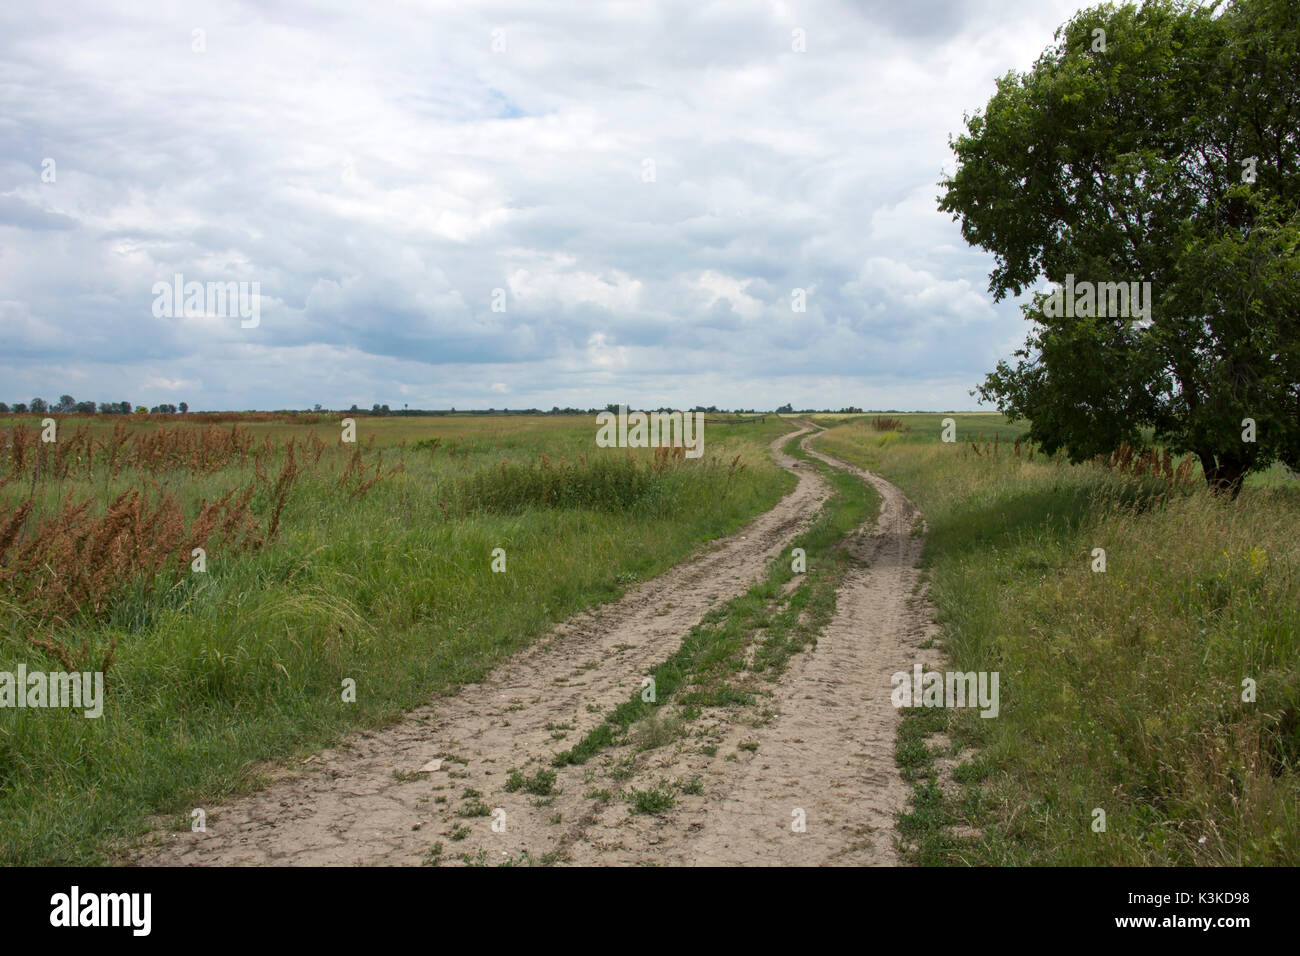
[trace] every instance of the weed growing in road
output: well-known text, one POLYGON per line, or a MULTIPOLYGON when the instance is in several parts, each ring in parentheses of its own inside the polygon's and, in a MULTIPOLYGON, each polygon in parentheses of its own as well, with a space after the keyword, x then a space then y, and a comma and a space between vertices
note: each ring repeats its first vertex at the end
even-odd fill
POLYGON ((516 770, 511 772, 504 787, 505 791, 513 793, 521 790, 537 796, 546 796, 553 793, 556 775, 554 770, 546 769, 539 769, 533 776, 529 777, 516 770))
POLYGON ((672 809, 676 802, 676 796, 670 784, 666 781, 661 780, 656 786, 648 790, 639 790, 630 787, 626 798, 633 804, 628 812, 638 814, 661 815, 672 809))

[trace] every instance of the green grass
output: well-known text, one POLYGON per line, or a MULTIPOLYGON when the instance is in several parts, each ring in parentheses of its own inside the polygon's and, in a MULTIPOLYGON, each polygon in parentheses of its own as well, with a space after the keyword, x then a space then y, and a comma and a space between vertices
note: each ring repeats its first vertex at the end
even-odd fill
MULTIPOLYGON (((358 438, 373 427, 390 463, 397 461, 396 442, 442 437, 438 451, 405 451, 406 471, 377 483, 363 499, 341 494, 332 481, 303 479, 289 499, 280 536, 262 552, 208 556, 208 574, 188 576, 170 590, 124 594, 105 619, 71 621, 60 633, 69 644, 103 648, 117 637, 104 717, 92 721, 65 711, 0 709, 0 863, 86 865, 110 861, 143 832, 151 814, 187 821, 193 807, 209 807, 258 783, 261 765, 318 750, 352 729, 384 725, 435 694, 454 692, 583 607, 618 598, 629 585, 676 564, 701 542, 730 533, 785 494, 794 480, 767 460, 765 444, 790 427, 772 418, 764 425, 708 426, 705 459, 687 463, 649 491, 614 501, 555 502, 524 493, 507 503, 474 499, 475 482, 497 482, 503 457, 516 475, 530 472, 541 453, 558 462, 625 458, 626 451, 596 449, 591 419, 361 419, 358 438), (438 489, 467 492, 449 515, 439 505, 438 489), (500 546, 507 554, 507 573, 491 572, 491 552, 500 546), (343 680, 356 681, 356 702, 343 701, 343 680), (729 479, 727 465, 737 453, 747 468, 729 479)), ((62 669, 29 643, 20 604, 0 604, 0 671, 62 669)), ((251 478, 238 467, 194 478, 180 472, 157 478, 189 508, 251 478)), ((125 476, 43 489, 49 501, 92 496, 101 504, 134 478, 125 476)), ((26 490, 9 486, 2 501, 11 506, 26 490)), ((253 426, 281 436, 295 425, 253 426)))
POLYGON ((915 860, 924 863, 1103 865, 1294 865, 1300 861, 1300 718, 1300 487, 1269 474, 1251 479, 1236 502, 1214 498, 1200 484, 1166 495, 1159 484, 1121 478, 1093 466, 1015 457, 1006 441, 1023 431, 992 416, 957 416, 959 439, 1000 436, 1000 454, 975 456, 966 442, 939 443, 939 416, 903 415, 912 431, 887 437, 856 421, 819 435, 818 446, 889 477, 919 505, 931 527, 925 560, 947 655, 953 669, 1000 672, 1000 717, 983 720, 972 710, 906 713, 898 741, 899 764, 918 786, 902 828, 915 860), (937 787, 924 738, 936 729, 979 755, 955 769, 958 795, 945 798, 937 787), (1106 551, 1106 573, 1091 571, 1093 548, 1106 551), (1093 809, 1106 810, 1107 831, 1092 832, 1093 809), (1241 699, 1246 678, 1258 686, 1254 703, 1241 699), (954 839, 952 825, 963 824, 973 835, 954 839))

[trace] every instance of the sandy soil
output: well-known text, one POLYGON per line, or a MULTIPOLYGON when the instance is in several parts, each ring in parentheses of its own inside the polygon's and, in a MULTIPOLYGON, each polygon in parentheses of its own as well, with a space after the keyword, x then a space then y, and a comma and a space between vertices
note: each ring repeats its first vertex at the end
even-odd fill
POLYGON ((295 768, 273 770, 268 787, 221 807, 207 807, 207 832, 157 830, 134 857, 142 865, 397 865, 561 861, 579 865, 896 864, 892 821, 909 793, 893 763, 898 714, 889 703, 891 673, 910 668, 917 647, 930 633, 928 608, 914 593, 923 538, 912 534, 917 512, 897 488, 875 476, 812 451, 830 464, 853 471, 876 488, 883 500, 877 521, 853 534, 848 546, 859 561, 842 584, 835 616, 813 649, 797 655, 756 718, 753 706, 710 712, 702 729, 716 751, 689 740, 639 753, 630 744, 614 748, 583 766, 556 768, 555 792, 542 796, 504 790, 510 770, 534 775, 641 687, 641 679, 672 652, 708 609, 742 592, 760 579, 766 566, 815 516, 829 493, 820 476, 780 452, 788 434, 770 447, 775 460, 798 476, 797 488, 744 529, 600 609, 575 616, 482 681, 412 712, 391 728, 357 734, 295 768), (695 781, 663 815, 629 814, 627 802, 593 798, 599 790, 647 789, 659 781, 695 781), (791 828, 797 810, 807 819, 804 833, 791 828))

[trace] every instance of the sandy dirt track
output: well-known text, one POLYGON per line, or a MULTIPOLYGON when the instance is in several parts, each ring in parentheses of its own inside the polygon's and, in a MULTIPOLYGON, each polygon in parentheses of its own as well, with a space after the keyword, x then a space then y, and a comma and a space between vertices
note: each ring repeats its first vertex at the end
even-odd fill
POLYGON ((474 685, 413 711, 392 727, 354 735, 296 768, 273 771, 267 788, 207 811, 207 832, 157 830, 134 858, 142 865, 399 865, 557 861, 580 865, 661 864, 666 865, 895 864, 892 823, 908 792, 893 763, 897 715, 889 701, 891 673, 908 669, 929 628, 925 605, 913 597, 922 538, 912 534, 916 508, 889 482, 813 451, 813 455, 870 481, 882 498, 875 526, 859 529, 847 545, 858 560, 839 591, 836 613, 813 650, 797 655, 766 705, 769 717, 757 725, 744 713, 715 715, 708 732, 721 743, 711 755, 681 744, 636 756, 626 745, 585 765, 556 768, 555 791, 544 798, 504 788, 511 769, 534 775, 641 687, 642 677, 672 653, 705 612, 758 582, 766 566, 814 518, 829 492, 819 475, 779 451, 789 433, 770 446, 775 460, 798 476, 797 488, 745 528, 602 608, 576 616, 474 685), (694 778, 696 786, 663 816, 630 815, 625 802, 593 800, 592 790, 694 778), (806 832, 791 831, 796 808, 806 814, 806 832), (756 746, 727 759, 741 739, 756 746))
POLYGON ((836 612, 812 650, 797 656, 764 708, 774 716, 758 723, 744 710, 725 714, 712 729, 708 740, 720 742, 712 758, 682 747, 637 774, 643 788, 660 778, 700 779, 705 794, 697 798, 682 797, 679 811, 665 819, 628 815, 624 808, 613 805, 594 815, 580 838, 567 847, 567 860, 576 864, 745 865, 899 865, 894 843, 894 822, 910 791, 894 764, 894 745, 900 713, 890 703, 892 673, 910 669, 919 645, 934 633, 929 607, 916 591, 923 538, 912 533, 919 516, 913 504, 890 482, 809 447, 807 437, 802 444, 809 453, 870 483, 880 496, 880 510, 873 526, 860 528, 846 544, 857 561, 838 590, 836 612), (804 830, 793 829, 799 813, 804 830))

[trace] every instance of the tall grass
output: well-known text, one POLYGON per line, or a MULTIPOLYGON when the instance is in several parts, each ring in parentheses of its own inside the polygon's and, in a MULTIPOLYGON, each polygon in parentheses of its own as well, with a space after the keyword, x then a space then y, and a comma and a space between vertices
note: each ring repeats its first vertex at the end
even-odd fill
MULTIPOLYGON (((603 456, 589 463, 584 455, 577 462, 555 462, 543 454, 538 462, 512 463, 503 460, 499 467, 479 470, 462 483, 459 493, 470 507, 493 511, 513 512, 531 507, 592 508, 622 512, 638 507, 652 509, 658 506, 670 505, 695 477, 685 465, 670 466, 662 456, 645 463, 630 455, 617 457, 603 456)), ((712 470, 718 462, 710 458, 702 467, 712 470)))
MULTIPOLYGON (((966 824, 976 836, 957 840, 944 828, 923 829, 917 857, 928 861, 1009 864, 1295 864, 1300 861, 1300 710, 1300 488, 1250 481, 1236 502, 1208 494, 1200 480, 1179 482, 1165 460, 1140 475, 1091 463, 1075 467, 1043 456, 973 454, 969 432, 991 423, 960 421, 958 443, 941 444, 938 423, 917 419, 912 436, 882 446, 870 429, 854 423, 829 431, 817 441, 828 450, 878 471, 900 485, 924 511, 931 530, 927 561, 947 655, 955 669, 1000 671, 1001 714, 986 720, 969 711, 945 711, 942 722, 955 747, 979 750, 955 775, 965 786, 941 815, 929 803, 939 791, 922 788, 917 812, 966 824), (1093 571, 1095 548, 1105 549, 1106 571, 1093 571), (1093 832, 1095 809, 1106 811, 1106 831, 1093 832), (1255 684, 1255 701, 1242 700, 1247 679, 1255 684)), ((1018 429, 999 423, 1000 436, 1019 438, 1018 429)))

